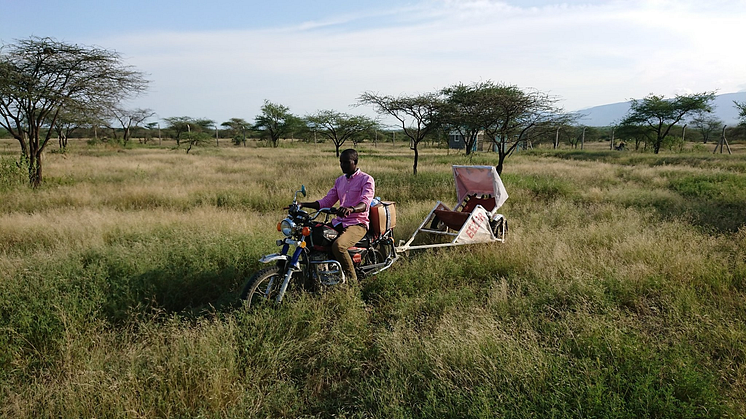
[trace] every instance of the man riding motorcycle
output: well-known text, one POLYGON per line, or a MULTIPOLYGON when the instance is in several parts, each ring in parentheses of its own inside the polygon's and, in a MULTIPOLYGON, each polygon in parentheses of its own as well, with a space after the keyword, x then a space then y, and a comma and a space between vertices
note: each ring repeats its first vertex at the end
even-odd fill
POLYGON ((353 246, 366 235, 369 224, 369 209, 375 193, 375 182, 373 177, 363 172, 357 167, 358 161, 358 152, 353 149, 345 149, 340 156, 340 165, 343 175, 336 179, 335 183, 324 198, 313 202, 301 202, 299 206, 316 209, 332 207, 338 200, 340 204, 336 217, 331 224, 341 233, 332 245, 332 253, 342 266, 345 276, 355 282, 357 278, 353 263, 347 249, 353 246))

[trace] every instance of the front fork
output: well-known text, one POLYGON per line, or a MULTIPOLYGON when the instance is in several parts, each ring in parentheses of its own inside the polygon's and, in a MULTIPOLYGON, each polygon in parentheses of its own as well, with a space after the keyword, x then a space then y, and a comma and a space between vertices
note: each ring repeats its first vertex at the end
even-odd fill
POLYGON ((277 295, 276 300, 277 304, 281 302, 288 287, 293 273, 300 271, 299 265, 299 260, 306 244, 304 240, 296 241, 287 239, 283 240, 278 240, 278 244, 284 245, 280 254, 268 255, 260 259, 260 262, 265 263, 275 262, 279 264, 284 262, 284 266, 286 267, 286 272, 277 295), (296 246, 292 256, 288 256, 288 252, 291 244, 296 246))
POLYGON ((291 258, 287 263, 287 268, 285 276, 275 301, 279 304, 282 300, 287 289, 291 278, 293 273, 300 270, 298 264, 299 258, 304 249, 300 246, 297 246, 291 258))

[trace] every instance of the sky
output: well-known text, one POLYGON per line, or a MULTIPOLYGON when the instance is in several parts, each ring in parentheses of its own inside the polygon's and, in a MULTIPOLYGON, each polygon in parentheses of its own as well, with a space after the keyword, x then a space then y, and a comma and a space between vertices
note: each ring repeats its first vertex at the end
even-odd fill
POLYGON ((177 116, 211 119, 219 124, 235 117, 253 122, 265 100, 287 106, 294 115, 303 116, 325 110, 374 116, 373 108, 355 105, 363 92, 397 96, 432 92, 460 83, 468 84, 487 80, 541 91, 558 98, 558 105, 569 111, 641 98, 652 93, 665 96, 704 92, 730 93, 746 91, 746 54, 742 53, 746 32, 746 0, 596 0, 419 0, 409 1, 379 0, 313 1, 291 0, 138 0, 118 1, 96 0, 0 0, 0 43, 7 44, 33 36, 50 37, 67 43, 105 48, 120 53, 124 63, 144 73, 150 83, 147 93, 127 102, 128 107, 150 109, 157 113, 153 120, 177 116))

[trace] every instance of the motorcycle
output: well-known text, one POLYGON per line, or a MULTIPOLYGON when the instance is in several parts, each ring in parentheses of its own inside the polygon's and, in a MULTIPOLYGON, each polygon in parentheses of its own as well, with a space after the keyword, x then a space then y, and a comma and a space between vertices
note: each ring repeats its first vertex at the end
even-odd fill
MULTIPOLYGON (((254 274, 246 283, 239 297, 251 306, 263 302, 271 302, 280 303, 292 283, 320 292, 347 282, 341 265, 334 257, 331 250, 332 243, 340 233, 330 225, 331 217, 337 213, 337 208, 322 208, 311 213, 301 209, 297 199, 299 193, 306 197, 306 189, 303 184, 300 190, 295 192, 292 203, 288 208, 288 216, 277 224, 277 228, 285 237, 275 242, 281 248, 280 252, 260 257, 260 262, 271 265, 254 274)), ((348 249, 359 279, 374 275, 388 268, 398 259, 393 236, 393 229, 395 222, 391 222, 388 205, 377 198, 371 205, 371 226, 365 236, 355 245, 348 249), (385 220, 378 220, 381 213, 385 220)), ((393 212, 393 206, 389 209, 393 212)))

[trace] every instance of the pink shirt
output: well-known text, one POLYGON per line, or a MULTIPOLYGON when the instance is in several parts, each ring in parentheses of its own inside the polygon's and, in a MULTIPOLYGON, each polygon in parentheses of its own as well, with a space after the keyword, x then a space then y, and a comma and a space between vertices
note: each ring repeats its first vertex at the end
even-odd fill
POLYGON ((338 217, 332 222, 336 226, 341 222, 344 228, 351 225, 362 224, 367 228, 369 225, 369 208, 375 192, 375 183, 373 177, 365 173, 358 169, 348 179, 345 174, 336 179, 334 187, 330 190, 326 196, 318 201, 321 208, 327 208, 332 207, 338 200, 341 207, 352 207, 364 202, 366 206, 365 211, 352 213, 346 217, 338 217))

